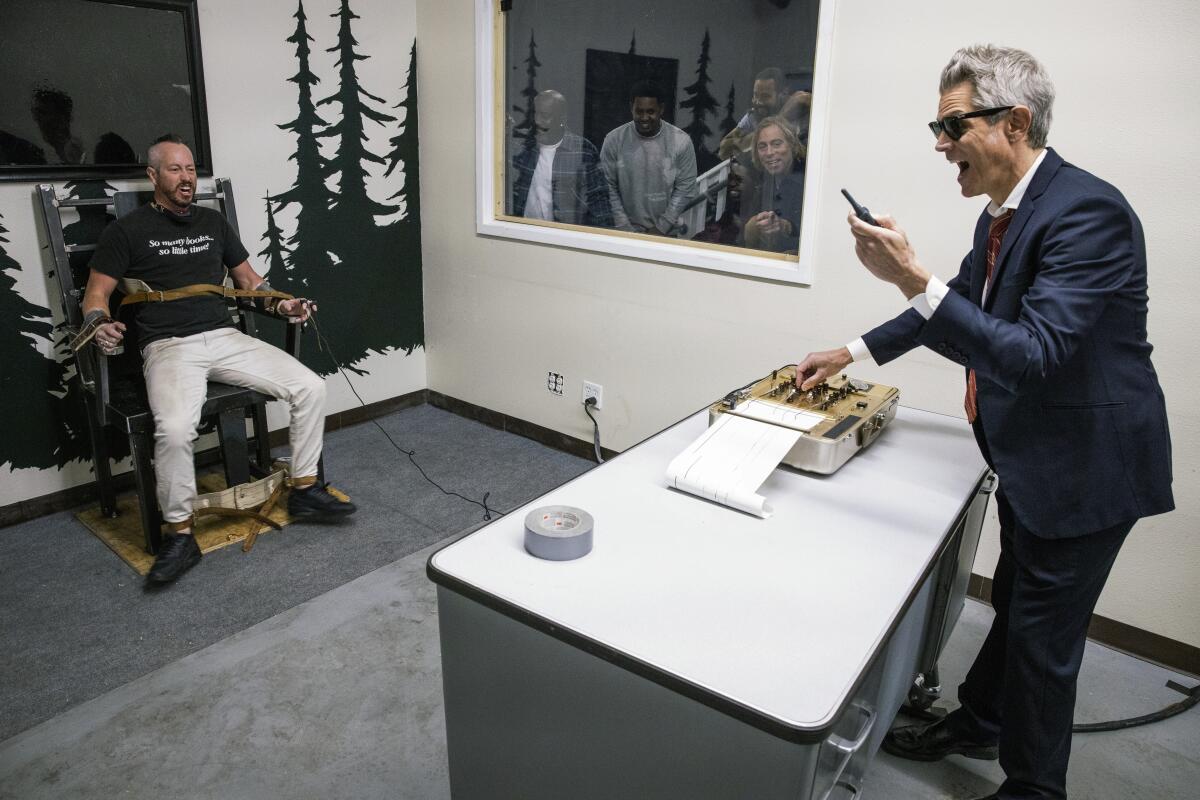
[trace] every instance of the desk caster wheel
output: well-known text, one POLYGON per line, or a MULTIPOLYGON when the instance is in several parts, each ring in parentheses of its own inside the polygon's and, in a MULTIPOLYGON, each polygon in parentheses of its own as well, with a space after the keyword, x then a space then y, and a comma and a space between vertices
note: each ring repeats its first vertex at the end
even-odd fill
POLYGON ((899 709, 904 715, 927 721, 936 721, 944 717, 947 712, 943 709, 934 707, 934 703, 940 698, 941 686, 937 679, 937 674, 935 670, 928 678, 925 674, 919 674, 909 690, 906 704, 899 709))

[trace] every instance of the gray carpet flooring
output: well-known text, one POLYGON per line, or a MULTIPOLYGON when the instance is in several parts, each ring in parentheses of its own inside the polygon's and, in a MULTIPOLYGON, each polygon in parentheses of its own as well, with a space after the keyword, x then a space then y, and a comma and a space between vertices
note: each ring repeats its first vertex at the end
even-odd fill
MULTIPOLYGON (((335 527, 298 523, 260 537, 250 554, 232 546, 210 554, 177 583, 162 590, 145 590, 141 579, 67 511, 0 530, 0 741, 79 704, 452 535, 483 524, 482 509, 441 492, 424 480, 373 424, 365 423, 327 436, 325 455, 327 480, 348 492, 361 510, 335 527)), ((415 451, 420 466, 444 487, 476 499, 490 491, 489 506, 505 512, 592 467, 589 462, 425 405, 392 414, 377 420, 400 446, 415 451)))

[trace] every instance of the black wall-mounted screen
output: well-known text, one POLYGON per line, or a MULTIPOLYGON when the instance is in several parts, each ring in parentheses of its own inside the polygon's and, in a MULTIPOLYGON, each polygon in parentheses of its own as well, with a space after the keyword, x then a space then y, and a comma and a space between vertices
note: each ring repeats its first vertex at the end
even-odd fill
POLYGON ((131 177, 144 174, 146 150, 156 137, 168 132, 178 134, 192 149, 200 175, 213 174, 205 106, 196 0, 1 0, 0 25, 5 43, 0 48, 0 181, 131 177))

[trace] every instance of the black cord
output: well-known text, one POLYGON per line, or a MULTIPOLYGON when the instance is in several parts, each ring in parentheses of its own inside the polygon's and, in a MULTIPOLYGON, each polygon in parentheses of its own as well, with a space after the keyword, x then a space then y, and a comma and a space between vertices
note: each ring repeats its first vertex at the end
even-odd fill
POLYGON ((604 460, 601 455, 600 436, 598 422, 592 413, 591 408, 595 406, 597 402, 595 397, 589 397, 583 404, 585 412, 593 422, 594 428, 594 451, 597 462, 603 464, 604 460))
POLYGON ((1116 731, 1158 722, 1180 714, 1200 703, 1200 684, 1189 689, 1182 686, 1172 681, 1168 681, 1167 686, 1181 692, 1186 695, 1185 699, 1155 712, 1137 717, 1106 722, 1082 724, 1075 724, 1072 729, 1075 733, 1086 733, 1116 731))
MULTIPOLYGON (((490 492, 485 492, 481 501, 475 500, 456 492, 445 489, 430 477, 415 459, 415 451, 407 450, 398 445, 376 419, 372 418, 371 422, 382 432, 384 436, 395 449, 407 456, 410 461, 424 479, 444 494, 448 496, 456 497, 483 508, 485 520, 492 520, 492 512, 487 503, 490 492)), ((367 405, 356 389, 337 358, 328 340, 321 331, 314 315, 309 317, 307 321, 312 323, 320 346, 326 351, 335 367, 345 380, 354 395, 363 407, 367 405)))

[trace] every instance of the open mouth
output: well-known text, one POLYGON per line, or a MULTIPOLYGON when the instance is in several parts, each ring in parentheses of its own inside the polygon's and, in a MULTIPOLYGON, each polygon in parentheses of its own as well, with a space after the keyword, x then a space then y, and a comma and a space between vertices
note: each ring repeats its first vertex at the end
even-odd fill
POLYGON ((969 162, 964 161, 960 161, 958 162, 954 162, 958 169, 958 176, 960 180, 970 168, 969 162))

